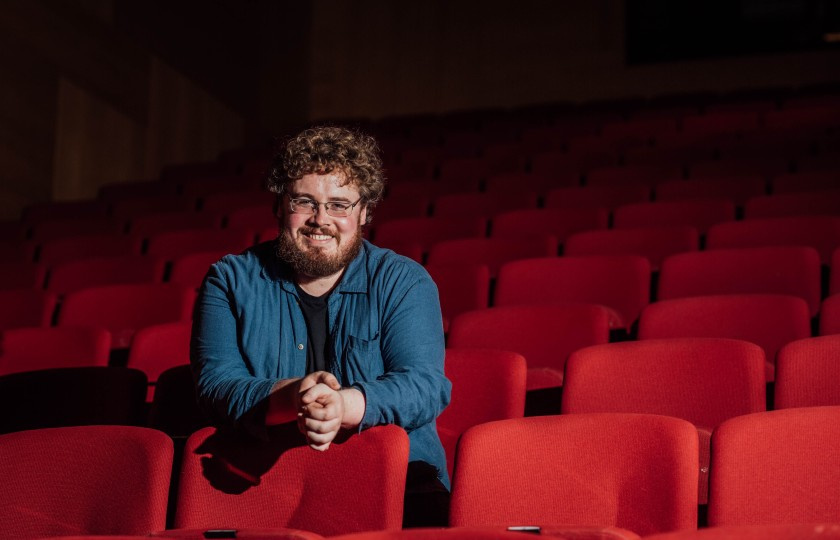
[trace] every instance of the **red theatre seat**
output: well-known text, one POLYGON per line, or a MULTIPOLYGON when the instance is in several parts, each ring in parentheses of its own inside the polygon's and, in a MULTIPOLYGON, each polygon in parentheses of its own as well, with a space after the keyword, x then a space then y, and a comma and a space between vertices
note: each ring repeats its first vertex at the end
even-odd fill
POLYGON ((751 414, 731 419, 719 426, 712 435, 713 467, 711 473, 708 518, 709 526, 739 526, 743 525, 840 522, 840 500, 837 496, 837 487, 840 483, 840 464, 836 450, 840 445, 840 407, 806 407, 751 414))
POLYGON ((342 441, 336 441, 324 452, 314 451, 308 446, 293 422, 269 428, 267 440, 248 439, 207 427, 191 435, 186 444, 174 520, 174 528, 258 528, 287 527, 303 529, 327 536, 371 530, 400 529, 402 522, 404 493, 408 459, 408 437, 402 429, 393 425, 378 426, 353 435, 342 441), (325 512, 325 501, 329 501, 329 511, 325 512))
POLYGON ((697 527, 697 432, 691 424, 680 419, 649 415, 615 414, 582 414, 533 417, 492 422, 473 427, 464 434, 458 449, 451 504, 450 526, 507 526, 524 524, 546 526, 578 525, 620 527, 641 535, 697 527))
POLYGON ((166 510, 173 456, 173 442, 165 433, 145 428, 122 426, 85 426, 24 431, 0 436, 0 472, 4 504, 0 506, 0 517, 3 523, 3 535, 9 538, 31 538, 70 535, 130 535, 143 536, 166 528, 166 510))

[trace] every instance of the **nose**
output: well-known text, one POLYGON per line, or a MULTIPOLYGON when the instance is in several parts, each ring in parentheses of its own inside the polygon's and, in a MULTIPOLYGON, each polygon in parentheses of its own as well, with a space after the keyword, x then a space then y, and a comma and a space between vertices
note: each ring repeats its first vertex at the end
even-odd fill
POLYGON ((324 224, 328 222, 329 217, 324 206, 319 204, 315 209, 314 213, 309 215, 308 224, 312 225, 317 226, 324 224))

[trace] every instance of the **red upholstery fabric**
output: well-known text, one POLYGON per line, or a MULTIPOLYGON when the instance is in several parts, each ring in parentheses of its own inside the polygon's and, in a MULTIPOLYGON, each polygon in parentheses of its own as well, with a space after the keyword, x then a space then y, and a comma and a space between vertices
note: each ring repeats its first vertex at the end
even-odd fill
POLYGON ((660 272, 657 295, 660 300, 693 296, 723 294, 767 293, 784 294, 802 297, 808 303, 810 315, 815 315, 819 310, 821 290, 820 281, 820 262, 818 253, 812 247, 772 247, 729 249, 719 249, 673 255, 664 260, 660 272))
POLYGON ((788 344, 780 350, 777 360, 777 373, 774 405, 777 409, 797 407, 840 405, 840 341, 840 334, 799 340, 788 344))
POLYGON ((528 369, 528 390, 562 385, 564 368, 567 357, 575 350, 592 345, 609 342, 609 312, 601 306, 592 304, 556 305, 528 305, 491 308, 464 313, 452 321, 448 338, 448 346, 452 348, 492 348, 517 352, 526 358, 528 369), (553 377, 547 377, 542 371, 550 371, 553 377))
POLYGON ((586 172, 586 186, 602 186, 642 184, 651 186, 662 180, 681 177, 682 173, 679 167, 647 164, 637 165, 594 168, 586 172))
POLYGON ((122 221, 116 218, 100 216, 102 217, 91 217, 60 219, 39 222, 31 227, 31 238, 39 243, 43 241, 87 235, 92 235, 104 233, 118 234, 123 231, 124 225, 122 221))
POLYGON ((211 211, 200 212, 190 211, 176 211, 137 216, 132 219, 129 225, 129 230, 132 234, 147 238, 158 233, 202 228, 219 230, 222 223, 222 215, 211 211))
POLYGON ((170 438, 161 432, 145 428, 122 426, 86 426, 25 431, 0 436, 0 474, 4 496, 0 509, 4 536, 18 539, 79 534, 101 534, 145 535, 165 528, 166 508, 173 454, 173 444, 170 438))
POLYGON ((190 320, 196 294, 194 290, 177 284, 164 283, 162 284, 142 284, 114 285, 89 288, 69 294, 65 299, 60 310, 58 322, 60 326, 73 325, 97 326, 108 329, 112 334, 114 348, 124 348, 129 346, 132 336, 138 329, 156 324, 190 320))
POLYGON ((840 499, 837 495, 840 482, 840 462, 837 458, 837 449, 840 445, 840 407, 807 407, 766 412, 734 418, 717 427, 712 437, 712 463, 708 517, 710 525, 735 525, 840 522, 840 499))
POLYGON ((194 210, 196 204, 194 199, 183 197, 174 197, 171 195, 148 195, 114 200, 111 204, 111 214, 120 218, 129 220, 140 216, 171 212, 185 212, 194 210))
POLYGON ((532 192, 543 194, 552 188, 558 185, 557 179, 551 177, 525 172, 509 172, 494 174, 488 177, 485 183, 485 188, 488 193, 507 193, 522 189, 532 192))
POLYGON ((395 243, 417 242, 423 246, 424 251, 428 251, 432 244, 439 241, 459 238, 484 237, 486 232, 486 220, 481 218, 457 218, 427 217, 425 218, 408 218, 389 221, 377 225, 373 237, 374 243, 379 246, 388 248, 395 243))
POLYGON ((437 286, 442 313, 445 320, 449 322, 458 315, 464 312, 488 307, 490 290, 490 273, 488 267, 482 264, 448 264, 442 265, 430 264, 425 267, 437 286))
MULTIPOLYGON (((0 238, 0 261, 4 263, 32 263, 33 261, 37 246, 34 242, 20 238, 13 234, 13 238, 0 238)), ((16 222, 14 225, 18 225, 16 222)))
POLYGON ((580 232, 569 236, 564 245, 564 255, 572 256, 591 255, 639 255, 647 258, 651 265, 652 270, 657 271, 665 257, 678 253, 699 250, 699 235, 696 229, 690 226, 670 226, 668 227, 653 227, 580 232))
MULTIPOLYGON (((235 538, 239 540, 321 540, 325 538, 324 536, 308 531, 298 529, 284 528, 278 528, 256 529, 248 528, 250 529, 236 529, 235 538)), ((187 540, 207 540, 208 536, 205 535, 208 529, 172 529, 157 532, 150 536, 157 538, 165 538, 187 540)), ((88 540, 97 540, 95 537, 88 540)))
POLYGON ((433 203, 433 215, 437 217, 482 217, 488 219, 497 213, 508 210, 537 208, 538 197, 536 192, 528 192, 520 190, 514 192, 498 193, 477 192, 473 193, 456 193, 437 196, 433 203))
POLYGON ((835 188, 840 180, 840 171, 837 170, 833 171, 819 171, 788 173, 778 175, 771 179, 772 193, 777 194, 816 191, 835 188))
POLYGON ((749 219, 719 224, 711 228, 708 233, 706 247, 708 249, 757 247, 766 246, 810 246, 818 251, 823 264, 829 263, 832 252, 840 246, 840 217, 816 216, 799 216, 761 219, 749 219))
POLYGON ((531 162, 531 171, 536 174, 559 177, 562 184, 577 185, 571 183, 570 178, 579 177, 582 172, 591 168, 596 167, 616 165, 618 161, 618 152, 604 149, 597 150, 580 148, 575 151, 551 151, 539 153, 533 156, 531 162))
POLYGON ((171 268, 167 282, 177 283, 189 287, 197 289, 200 287, 206 274, 210 266, 227 254, 225 250, 216 250, 184 254, 173 259, 171 268))
POLYGON ((247 229, 256 231, 260 231, 264 229, 274 229, 276 232, 277 224, 277 219, 272 211, 271 202, 265 202, 255 206, 241 207, 231 208, 227 206, 226 226, 230 228, 247 229))
POLYGON ((686 132, 699 132, 705 134, 731 133, 756 130, 759 126, 759 115, 757 111, 720 111, 699 115, 691 115, 685 116, 682 120, 682 129, 686 132))
POLYGON ((744 214, 745 219, 809 215, 840 215, 840 189, 833 189, 804 193, 778 194, 754 197, 747 201, 744 214))
POLYGON ((650 201, 651 190, 650 186, 645 184, 631 184, 629 185, 572 187, 550 189, 546 197, 545 207, 551 209, 604 207, 612 210, 622 205, 650 201))
POLYGON ((733 201, 725 199, 699 199, 684 201, 664 201, 623 205, 615 209, 613 216, 613 227, 619 229, 664 226, 694 226, 702 235, 714 224, 735 219, 735 207, 733 201))
POLYGON ((521 240, 524 231, 535 231, 541 234, 549 234, 554 236, 562 243, 570 234, 581 231, 607 228, 609 215, 606 208, 594 207, 583 208, 518 210, 499 213, 492 217, 491 236, 495 238, 510 237, 515 237, 521 240))
POLYGON ((239 253, 251 246, 254 242, 254 232, 246 229, 195 229, 162 232, 152 235, 148 238, 147 254, 170 260, 186 253, 212 251, 225 251, 229 253, 239 253))
POLYGON ((462 192, 477 191, 482 181, 492 173, 497 171, 491 170, 490 164, 480 158, 464 157, 452 157, 452 158, 441 160, 439 168, 439 179, 441 183, 458 186, 457 192, 462 192))
POLYGON ((807 303, 802 298, 786 295, 753 294, 749 295, 715 295, 664 300, 650 304, 643 311, 639 321, 639 339, 648 339, 690 337, 715 337, 739 339, 755 343, 764 349, 766 361, 766 375, 768 382, 773 380, 776 354, 784 344, 811 336, 811 322, 807 303))
MULTIPOLYGON (((247 190, 208 192, 200 192, 196 191, 195 195, 201 197, 201 211, 213 213, 220 212, 227 212, 229 216, 235 209, 248 208, 258 211, 257 208, 261 208, 265 214, 273 217, 271 210, 272 205, 277 195, 263 189, 254 190, 246 189, 247 190)), ((227 226, 231 226, 230 221, 227 226)))
POLYGON ((68 326, 43 328, 36 327, 5 330, 0 337, 0 375, 19 372, 61 367, 94 366, 108 366, 111 344, 111 334, 102 328, 68 326))
POLYGON ((175 528, 251 528, 292 527, 327 535, 383 529, 401 528, 408 455, 408 437, 403 430, 393 425, 375 427, 351 436, 342 442, 334 442, 326 452, 309 449, 294 423, 270 428, 267 442, 237 437, 209 428, 198 431, 189 438, 185 449, 174 522, 175 528))
POLYGON ((823 335, 840 334, 840 293, 830 296, 824 300, 821 305, 819 324, 819 334, 823 335))
POLYGON ((38 203, 33 204, 26 207, 23 212, 22 221, 29 224, 33 224, 44 221, 82 218, 91 217, 103 217, 107 215, 107 206, 103 201, 91 200, 78 200, 76 201, 54 201, 38 203))
POLYGON ((615 311, 617 316, 611 320, 611 327, 629 329, 650 300, 650 264, 645 258, 638 256, 610 256, 560 257, 524 260, 504 264, 500 270, 496 285, 494 302, 496 306, 578 302, 602 304, 615 311))
POLYGON ((406 194, 404 195, 389 195, 376 205, 373 213, 375 222, 379 223, 390 220, 403 218, 424 217, 428 215, 431 207, 432 199, 426 194, 406 194))
POLYGON ((721 160, 716 159, 692 162, 688 171, 689 178, 715 176, 725 176, 747 174, 760 174, 769 177, 788 172, 790 168, 791 160, 785 156, 774 156, 762 155, 756 156, 735 157, 721 160))
POLYGON ((450 476, 453 472, 456 444, 460 435, 470 427, 489 421, 521 417, 524 413, 526 389, 526 359, 519 354, 495 349, 450 349, 446 350, 445 374, 452 383, 452 393, 450 403, 437 419, 437 427, 447 454, 447 463, 450 476))
POLYGON ((650 415, 611 414, 531 417, 487 423, 472 428, 463 435, 458 450, 451 502, 450 524, 454 526, 566 525, 573 524, 620 527, 641 535, 672 530, 697 528, 697 432, 691 424, 679 419, 650 415))
POLYGON ((645 540, 766 540, 770 539, 779 540, 807 540, 818 539, 833 540, 840 539, 840 523, 810 523, 808 524, 760 525, 746 526, 723 526, 711 527, 695 531, 690 531, 669 533, 648 536, 645 540))
POLYGON ((747 176, 735 176, 715 178, 697 178, 689 181, 681 180, 673 180, 660 183, 655 186, 656 201, 671 201, 710 198, 720 198, 732 200, 738 206, 743 206, 750 197, 764 194, 766 190, 766 181, 761 175, 749 175, 747 176))
POLYGON ((432 245, 429 252, 427 263, 431 265, 460 264, 472 263, 487 265, 492 279, 496 276, 501 265, 511 261, 532 258, 557 256, 558 240, 552 235, 536 234, 529 235, 525 238, 471 238, 441 241, 432 245))
MULTIPOLYGON (((430 179, 423 177, 420 179, 409 179, 409 181, 400 181, 389 183, 387 190, 388 192, 386 197, 401 198, 399 199, 412 197, 425 200, 430 204, 427 208, 427 213, 430 208, 431 202, 429 198, 433 198, 438 195, 449 193, 458 193, 463 186, 441 182, 436 179, 430 179)), ((467 187, 468 191, 478 190, 478 184, 467 187)), ((379 218, 374 218, 377 223, 379 218)), ((435 168, 434 163, 430 167, 435 168)), ((375 210, 373 215, 377 215, 375 210)))
POLYGON ((62 295, 90 287, 108 285, 138 283, 159 283, 163 281, 165 266, 165 261, 160 258, 142 255, 126 255, 124 256, 87 258, 71 260, 53 266, 51 270, 47 288, 58 295, 62 295))
POLYGON ((759 346, 739 340, 708 338, 667 339, 623 342, 592 346, 572 353, 567 362, 562 409, 563 413, 608 412, 627 412, 661 414, 682 418, 701 428, 712 429, 724 420, 735 416, 764 410, 765 398, 763 370, 764 355, 759 346))
MULTIPOLYGON (((398 531, 372 531, 334 537, 337 540, 444 540, 450 539, 457 540, 522 540, 523 532, 509 530, 504 527, 452 527, 448 528, 426 528, 406 529, 398 531)), ((538 534, 556 539, 564 540, 635 540, 641 537, 633 532, 615 527, 601 527, 568 526, 564 527, 540 527, 538 534)))
POLYGON ((30 288, 39 289, 43 288, 46 275, 46 268, 43 264, 26 261, 17 261, 15 262, 0 262, 0 286, 4 289, 30 288))
MULTIPOLYGON (((757 345, 737 340, 705 338, 684 338, 615 343, 590 347, 574 352, 567 362, 561 411, 565 413, 622 412, 660 414, 681 418, 708 432, 725 419, 765 409, 764 353, 757 345)), ((706 473, 700 475, 699 499, 702 504, 706 499, 706 473)), ((708 461, 700 461, 700 469, 709 467, 708 461)), ((704 446, 701 453, 708 456, 708 448, 704 446)), ((701 443, 706 443, 709 437, 701 437, 701 443)))
POLYGON ((71 260, 93 257, 105 257, 131 255, 140 255, 143 240, 138 237, 116 233, 101 233, 46 240, 41 244, 39 252, 39 261, 48 266, 71 260))
MULTIPOLYGON (((150 326, 139 329, 134 336, 129 351, 127 367, 139 369, 145 373, 150 384, 156 382, 162 372, 174 366, 189 364, 190 359, 191 322, 176 322, 150 326)), ((152 401, 154 387, 150 385, 147 401, 152 401)))
POLYGON ((57 301, 56 296, 52 293, 36 289, 25 288, 19 289, 0 290, 0 330, 13 328, 34 327, 45 327, 50 326, 57 301))

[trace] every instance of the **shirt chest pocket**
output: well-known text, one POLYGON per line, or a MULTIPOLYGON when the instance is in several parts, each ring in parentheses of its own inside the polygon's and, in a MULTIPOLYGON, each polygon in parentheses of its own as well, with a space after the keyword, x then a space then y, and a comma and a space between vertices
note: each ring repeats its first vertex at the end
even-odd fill
POLYGON ((342 354, 342 374, 347 384, 372 381, 384 373, 384 362, 381 354, 380 343, 378 336, 370 340, 366 340, 349 335, 342 354))

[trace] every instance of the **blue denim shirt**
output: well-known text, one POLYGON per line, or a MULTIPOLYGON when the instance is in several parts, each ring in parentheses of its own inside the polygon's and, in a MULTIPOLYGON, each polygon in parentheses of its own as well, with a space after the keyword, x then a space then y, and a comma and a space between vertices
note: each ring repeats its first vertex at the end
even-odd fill
MULTIPOLYGON (((358 256, 351 262, 328 300, 329 330, 335 350, 332 372, 344 386, 355 386, 365 395, 366 409, 359 430, 382 424, 397 424, 410 434, 410 460, 423 460, 438 468, 438 477, 449 488, 444 451, 436 431, 436 418, 449 403, 451 385, 444 375, 444 341, 441 313, 436 286, 424 268, 410 259, 365 242, 358 256)), ((199 400, 218 422, 236 425, 259 436, 263 432, 265 409, 270 391, 277 380, 305 376, 307 356, 307 330, 292 277, 275 256, 275 242, 265 242, 239 255, 228 255, 210 268, 200 291, 194 315, 191 356, 199 400)))

